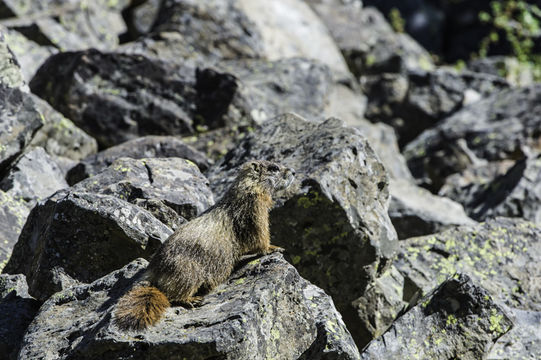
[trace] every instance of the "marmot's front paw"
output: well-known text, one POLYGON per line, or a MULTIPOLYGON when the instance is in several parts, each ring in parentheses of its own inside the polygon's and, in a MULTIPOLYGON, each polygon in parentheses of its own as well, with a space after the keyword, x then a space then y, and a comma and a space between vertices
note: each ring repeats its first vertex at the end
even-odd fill
POLYGON ((269 245, 267 252, 267 254, 273 253, 274 252, 278 252, 282 253, 285 252, 285 249, 281 247, 273 245, 269 245))

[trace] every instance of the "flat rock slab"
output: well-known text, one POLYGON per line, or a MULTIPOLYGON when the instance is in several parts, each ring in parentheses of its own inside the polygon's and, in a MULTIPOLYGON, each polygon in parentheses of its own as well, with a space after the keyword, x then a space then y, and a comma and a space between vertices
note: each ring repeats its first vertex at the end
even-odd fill
POLYGON ((466 274, 481 284, 496 301, 507 306, 523 310, 541 311, 541 287, 539 282, 541 278, 541 228, 535 224, 521 219, 497 218, 475 226, 463 226, 430 236, 414 238, 403 241, 395 265, 403 275, 411 280, 411 286, 416 287, 425 293, 458 271, 466 274))
POLYGON ((52 294, 80 282, 90 282, 124 265, 135 258, 142 257, 148 258, 169 235, 173 232, 148 212, 114 196, 62 190, 45 201, 38 204, 31 212, 14 249, 12 255, 3 272, 10 274, 26 273, 30 294, 43 302, 52 294))
POLYGON ((316 343, 319 333, 343 343, 340 351, 328 341, 321 345, 327 345, 327 357, 322 356, 325 346, 321 347, 314 359, 323 358, 353 359, 358 358, 350 336, 344 326, 329 299, 326 305, 321 305, 321 295, 314 291, 280 255, 275 254, 250 261, 235 271, 227 282, 205 296, 201 306, 191 309, 172 307, 167 310, 164 317, 158 324, 143 331, 127 332, 120 331, 112 321, 111 313, 118 298, 129 289, 134 279, 146 266, 147 262, 140 259, 88 285, 78 286, 56 294, 44 304, 25 335, 19 356, 23 358, 66 359, 75 357, 79 359, 126 359, 171 358, 206 359, 213 357, 228 359, 239 359, 298 358, 316 343), (330 325, 332 333, 325 333, 325 323, 330 325), (317 311, 324 311, 326 318, 320 318, 317 311), (347 353, 346 345, 353 346, 347 353))
POLYGON ((148 158, 165 158, 174 157, 187 159, 195 163, 202 172, 206 171, 210 165, 210 160, 206 156, 189 145, 177 137, 171 136, 145 136, 112 147, 86 157, 68 172, 67 179, 70 186, 88 177, 95 175, 109 166, 117 159, 121 157, 127 157, 135 159, 148 158))
POLYGON ((285 248, 289 259, 299 270, 302 275, 329 293, 334 299, 354 337, 360 337, 360 322, 350 302, 361 296, 368 282, 376 277, 377 270, 384 271, 397 243, 396 234, 387 215, 388 181, 386 172, 365 139, 356 129, 347 127, 338 119, 329 119, 324 122, 307 121, 293 114, 287 114, 266 122, 252 133, 220 161, 210 169, 208 176, 216 195, 221 196, 234 179, 238 167, 248 160, 261 159, 279 162, 295 170, 297 180, 288 192, 278 195, 277 204, 270 215, 272 242, 285 248))
POLYGON ((28 288, 24 275, 10 275, 2 274, 0 277, 0 310, 2 314, 0 318, 0 349, 2 359, 16 359, 17 354, 24 334, 28 326, 38 311, 40 303, 28 294, 28 288))
POLYGON ((455 359, 474 360, 486 358, 495 342, 512 328, 513 324, 502 308, 495 303, 484 289, 474 284, 472 280, 464 275, 457 274, 442 284, 424 298, 421 302, 399 318, 385 334, 370 343, 362 352, 362 359, 437 359, 448 360, 455 359))

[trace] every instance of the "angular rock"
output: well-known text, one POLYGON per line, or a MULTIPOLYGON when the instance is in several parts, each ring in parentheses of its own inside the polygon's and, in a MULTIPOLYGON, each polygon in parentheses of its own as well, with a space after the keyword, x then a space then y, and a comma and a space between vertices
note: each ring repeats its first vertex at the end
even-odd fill
POLYGON ((4 191, 18 201, 22 201, 30 210, 37 202, 48 197, 57 191, 69 187, 60 169, 53 159, 47 154, 43 148, 39 147, 31 150, 24 154, 14 162, 8 170, 5 176, 0 182, 0 189, 4 191))
POLYGON ((91 137, 71 121, 55 110, 45 101, 33 95, 32 98, 38 110, 42 116, 44 126, 36 132, 31 142, 31 146, 42 146, 47 152, 47 153, 56 159, 61 158, 65 158, 73 160, 79 160, 97 152, 97 143, 95 139, 91 137))
POLYGON ((540 288, 541 270, 538 265, 541 260, 541 228, 534 224, 520 219, 496 218, 475 226, 464 226, 433 235, 409 239, 401 242, 402 246, 394 264, 401 273, 411 281, 411 285, 425 293, 456 272, 468 274, 474 281, 481 283, 497 303, 522 310, 541 311, 541 293, 540 288))
POLYGON ((506 311, 514 324, 513 328, 499 339, 491 350, 487 357, 488 360, 521 359, 535 359, 541 357, 541 334, 538 329, 541 323, 541 312, 528 311, 506 308, 506 311))
POLYGON ((431 194, 428 190, 416 186, 405 180, 391 180, 390 187, 391 201, 389 205, 389 216, 397 232, 399 239, 406 239, 410 237, 426 235, 439 232, 451 227, 462 225, 474 225, 476 222, 469 218, 461 205, 449 199, 431 194))
POLYGON ((38 311, 40 303, 33 298, 28 293, 28 287, 24 276, 20 274, 16 275, 8 275, 2 274, 0 277, 0 310, 2 315, 0 318, 0 350, 2 354, 2 359, 16 359, 19 348, 24 334, 28 326, 38 311))
POLYGON ((36 206, 31 212, 11 256, 3 272, 10 274, 22 273, 26 275, 30 294, 43 302, 52 294, 81 282, 90 282, 124 265, 135 258, 142 257, 148 258, 172 232, 171 230, 143 209, 112 196, 106 195, 75 192, 63 190, 36 206))
POLYGON ((467 68, 472 71, 477 72, 486 73, 498 76, 504 77, 507 81, 515 86, 529 86, 535 84, 535 68, 534 64, 527 62, 520 62, 516 57, 502 56, 487 56, 489 57, 480 58, 472 60, 467 63, 467 68))
MULTIPOLYGON (((24 337, 20 356, 30 358, 46 353, 55 358, 101 359, 106 352, 108 358, 117 359, 128 357, 135 359, 176 357, 194 359, 217 357, 228 359, 298 358, 315 343, 317 330, 323 330, 318 311, 333 310, 332 301, 325 297, 329 307, 322 305, 320 294, 314 294, 294 268, 282 259, 281 255, 275 254, 248 262, 237 269, 227 282, 205 296, 202 305, 190 310, 176 305, 168 309, 160 322, 144 331, 128 334, 119 330, 110 319, 117 299, 126 291, 146 265, 146 261, 139 259, 89 285, 78 286, 55 295, 45 303, 24 337), (315 296, 315 301, 306 296, 315 296)), ((326 314, 330 318, 326 321, 337 330, 345 328, 335 310, 326 314)), ((329 351, 326 358, 322 351, 313 359, 324 358, 355 359, 355 357, 329 351)), ((345 331, 342 344, 352 340, 345 331)), ((333 332, 325 332, 326 336, 333 337, 333 332)))
POLYGON ((420 70, 409 70, 405 75, 387 74, 369 76, 363 77, 363 87, 368 100, 366 117, 373 122, 383 122, 389 124, 396 130, 400 146, 402 147, 426 129, 434 126, 441 120, 450 115, 469 103, 474 102, 493 93, 509 88, 509 84, 502 78, 486 74, 480 74, 469 72, 458 73, 447 69, 439 69, 431 72, 420 70))
POLYGON ((388 359, 392 358, 417 359, 457 359, 473 360, 486 358, 495 342, 512 328, 513 324, 502 308, 495 303, 484 289, 478 286, 466 275, 458 274, 446 281, 424 298, 421 303, 411 309, 397 320, 392 326, 382 337, 371 342, 364 350, 361 355, 361 359, 388 359))
POLYGON ((147 158, 141 159, 121 158, 114 161, 110 166, 94 176, 78 183, 72 187, 72 191, 85 192, 97 194, 112 195, 145 208, 145 205, 153 205, 146 209, 152 213, 158 208, 163 208, 158 213, 165 214, 171 213, 173 217, 166 217, 165 224, 176 229, 180 215, 181 221, 190 220, 204 211, 214 204, 213 195, 209 187, 208 181, 200 172, 196 165, 189 161, 178 158, 147 158))
POLYGON ((21 154, 30 141, 35 132, 42 126, 42 118, 30 96, 19 89, 13 88, 9 88, 0 84, 0 172, 2 172, 17 156, 21 154))
POLYGON ((345 2, 338 0, 308 0, 311 5, 325 23, 345 58, 351 72, 358 76, 385 72, 396 73, 402 72, 408 69, 420 69, 429 70, 434 67, 430 54, 408 35, 395 33, 379 11, 370 7, 361 9, 359 1, 345 2))
POLYGON ((82 7, 80 2, 69 0, 58 0, 52 1, 30 0, 25 1, 11 0, 1 0, 0 5, 0 18, 10 18, 3 23, 7 28, 12 28, 23 33, 28 39, 43 44, 52 45, 63 51, 87 49, 87 48, 112 49, 118 45, 118 36, 125 31, 125 26, 120 15, 120 10, 129 3, 129 0, 114 1, 98 0, 86 3, 82 7))
POLYGON ((266 122, 252 133, 210 170, 208 176, 216 195, 221 195, 233 180, 237 167, 250 159, 262 159, 277 161, 296 170, 298 179, 292 189, 279 197, 278 204, 271 213, 270 218, 273 242, 287 249, 288 258, 299 270, 302 275, 328 292, 334 299, 356 341, 363 342, 359 337, 361 325, 350 303, 363 294, 368 282, 375 278, 377 273, 384 271, 388 261, 393 256, 396 243, 396 234, 387 215, 388 183, 387 174, 365 139, 357 130, 343 126, 341 120, 329 119, 322 123, 308 121, 290 113, 266 122))
POLYGON ((2 28, 0 28, 0 64, 2 64, 0 68, 0 85, 10 88, 20 88, 25 86, 25 82, 24 80, 19 62, 17 58, 14 54, 9 45, 9 43, 4 32, 2 28))
POLYGON ((11 255, 12 250, 19 237, 29 212, 28 207, 23 203, 14 199, 11 195, 0 190, 0 271, 2 270, 11 255))
POLYGON ((72 185, 88 177, 95 175, 109 166, 117 159, 121 157, 127 157, 135 159, 150 158, 167 158, 174 157, 183 158, 193 162, 197 165, 202 172, 206 171, 210 165, 210 160, 203 154, 193 148, 177 137, 171 136, 146 136, 122 143, 85 158, 68 172, 67 181, 72 185))
POLYGON ((541 109, 541 84, 536 86, 506 90, 466 107, 445 120, 432 129, 426 130, 406 147, 404 152, 413 175, 425 186, 434 191, 438 191, 447 176, 462 171, 471 165, 483 160, 490 161, 515 160, 534 155, 541 152, 540 138, 541 118, 537 116, 541 109))
POLYGON ((329 67, 337 76, 349 74, 346 63, 328 30, 320 19, 303 0, 276 0, 272 1, 250 0, 238 0, 237 5, 255 25, 261 36, 263 48, 262 55, 269 60, 275 60, 294 57, 300 57, 310 59, 315 59, 329 67))
POLYGON ((466 210, 474 219, 483 220, 497 216, 513 217, 517 217, 537 223, 541 225, 541 155, 536 158, 519 160, 507 173, 495 179, 491 182, 487 184, 477 184, 471 200, 464 204, 466 210))
POLYGON ((46 45, 42 46, 35 42, 27 38, 19 32, 0 26, 0 31, 4 34, 6 43, 12 51, 20 65, 20 70, 25 83, 29 83, 37 70, 45 61, 48 57, 58 52, 59 51, 55 47, 46 45))

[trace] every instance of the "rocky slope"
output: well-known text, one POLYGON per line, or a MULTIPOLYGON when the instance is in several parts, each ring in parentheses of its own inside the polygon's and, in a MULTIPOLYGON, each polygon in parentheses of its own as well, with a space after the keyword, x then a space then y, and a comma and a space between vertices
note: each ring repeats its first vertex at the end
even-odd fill
MULTIPOLYGON (((541 86, 502 78, 490 68, 498 59, 480 59, 461 71, 435 63, 429 52, 407 34, 395 32, 382 13, 368 3, 387 11, 396 3, 353 0, 134 0, 81 2, 74 0, 0 0, 0 353, 0 359, 450 359, 537 359, 541 357, 541 176, 541 86), (288 190, 279 193, 270 214, 272 242, 286 249, 283 254, 243 257, 228 280, 206 295, 195 309, 173 304, 159 324, 143 331, 122 332, 111 319, 116 301, 140 276, 157 247, 178 227, 202 213, 220 198, 242 164, 251 159, 272 160, 296 169, 296 180, 288 190)), ((432 35, 441 32, 440 8, 421 0, 398 3, 405 17, 426 16, 433 21, 432 35)), ((455 57, 459 34, 452 35, 445 49, 421 36, 414 27, 406 29, 431 50, 455 57)), ((445 8, 462 17, 468 14, 457 0, 445 8)))

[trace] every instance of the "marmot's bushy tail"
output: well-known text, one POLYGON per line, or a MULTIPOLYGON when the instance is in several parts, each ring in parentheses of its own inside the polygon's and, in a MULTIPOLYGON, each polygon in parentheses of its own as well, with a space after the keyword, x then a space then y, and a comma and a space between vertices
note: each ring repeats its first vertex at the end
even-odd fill
POLYGON ((121 328, 127 330, 141 330, 155 324, 162 316, 170 304, 167 298, 160 290, 155 287, 147 286, 140 286, 131 290, 120 298, 116 306, 115 319, 116 324, 121 328))

